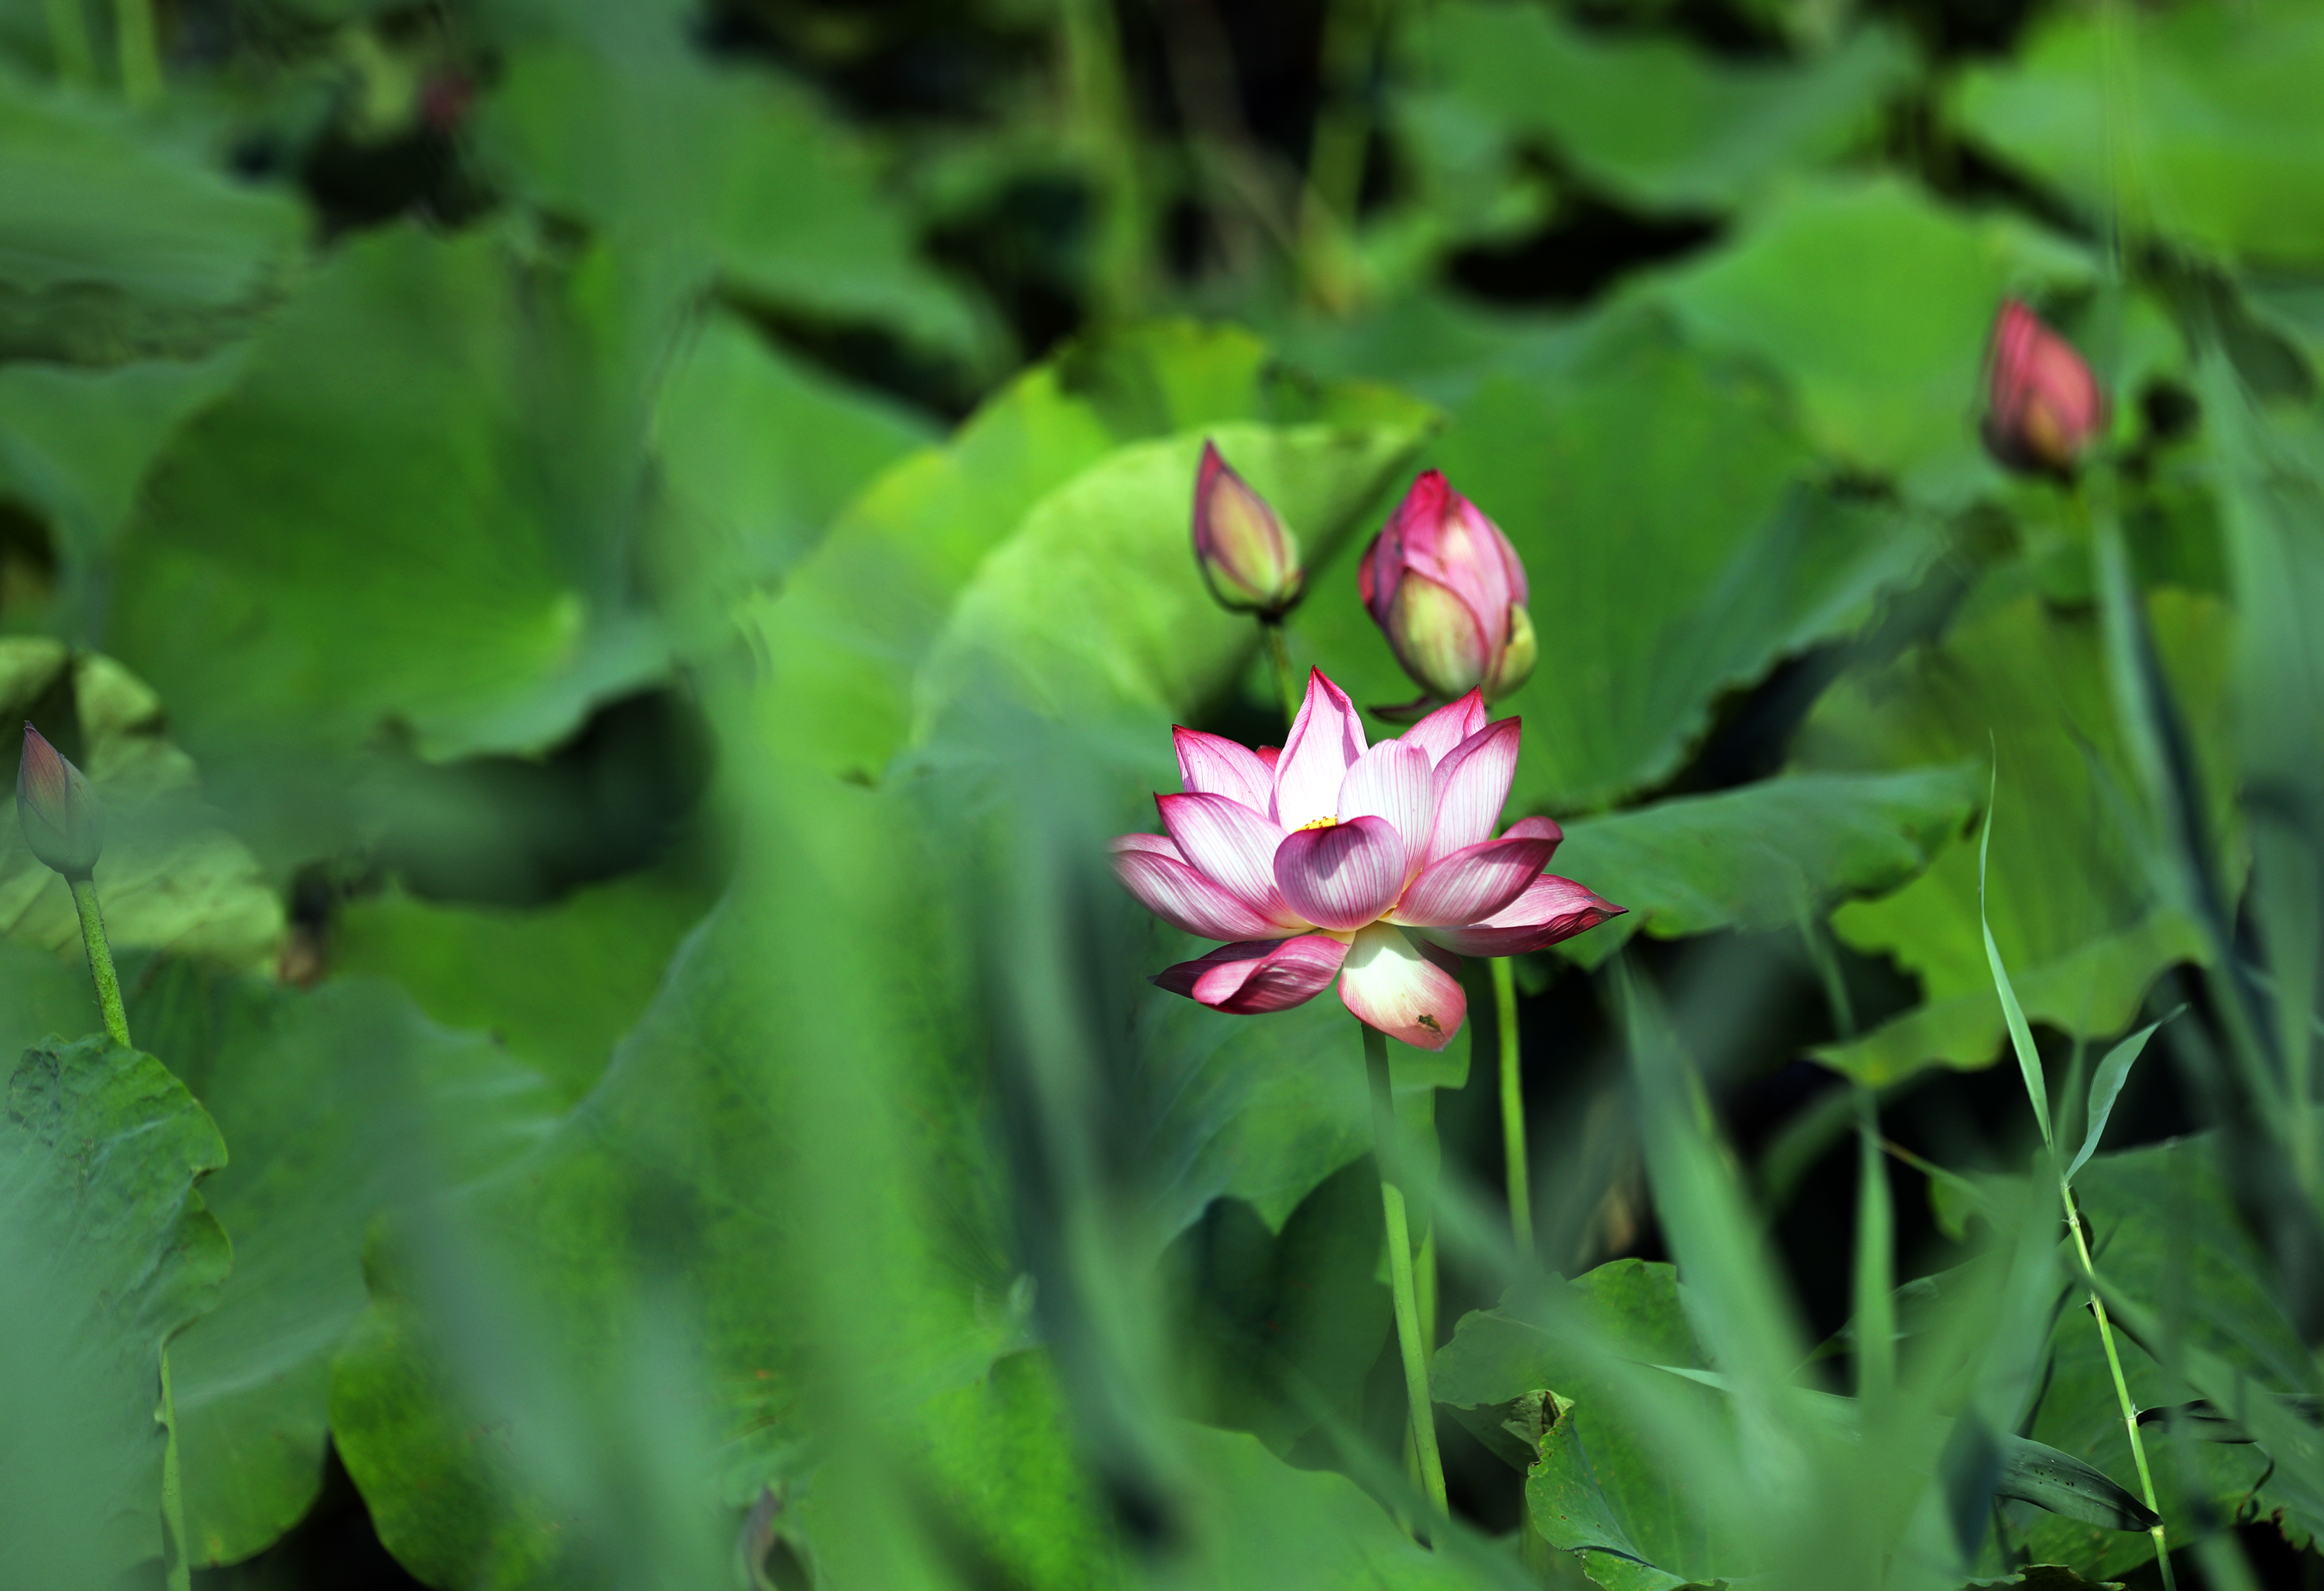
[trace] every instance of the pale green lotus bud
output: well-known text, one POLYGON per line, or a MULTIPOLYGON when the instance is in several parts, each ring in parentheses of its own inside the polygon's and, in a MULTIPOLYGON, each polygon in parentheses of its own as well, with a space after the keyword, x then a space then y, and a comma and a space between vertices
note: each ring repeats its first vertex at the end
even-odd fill
POLYGON ((30 849, 41 861, 70 880, 89 877, 103 848, 102 823, 97 798, 85 775, 27 722, 17 783, 18 814, 21 830, 30 849))
POLYGON ((1213 444, 1206 441, 1197 475, 1193 518, 1193 542, 1198 566, 1215 600, 1231 611, 1254 612, 1272 621, 1297 603, 1305 585, 1296 539, 1268 504, 1225 463, 1213 444))

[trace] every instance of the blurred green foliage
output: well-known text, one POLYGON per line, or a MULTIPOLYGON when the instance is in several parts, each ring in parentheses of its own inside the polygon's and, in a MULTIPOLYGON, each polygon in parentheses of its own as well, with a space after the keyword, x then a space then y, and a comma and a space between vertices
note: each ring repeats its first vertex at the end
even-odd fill
POLYGON ((137 1050, 100 1040, 67 888, 13 841, 0 861, 0 1018, 14 1035, 0 1137, 0 1581, 73 1588, 161 1585, 159 1375, 168 1344, 194 1560, 207 1586, 2075 1586, 2159 1571, 2124 1506, 2139 1475, 2087 1299, 2107 1297, 2178 1572, 2229 1588, 2324 1522, 2314 1344, 2324 1338, 2324 1172, 2311 1074, 2324 939, 2324 19, 2297 0, 1323 0, 1276 6, 1127 0, 0 0, 0 695, 88 772, 109 824, 98 873, 137 1050), (1372 708, 1413 694, 1355 595, 1355 557, 1417 470, 1442 468, 1524 557, 1539 648, 1510 812, 1566 823, 1556 866, 1628 914, 1517 968, 1542 1251, 1519 1254, 1493 1200, 1498 1015, 1481 967, 1452 1045, 1394 1056, 1455 1511, 1432 1523, 1408 1469, 1356 1025, 1331 996, 1265 1019, 1225 1016, 1140 981, 1202 947, 1138 913, 1102 869, 1108 836, 1152 826, 1174 722, 1269 745, 1285 732, 1258 630, 1208 600, 1186 540, 1194 465, 1207 439, 1281 512, 1310 571, 1286 646, 1372 708), (2084 353, 2113 399, 2100 448, 2075 479, 2009 475, 1978 441, 1987 330, 2004 295, 2025 298, 2084 353), (2075 1259, 2006 1075, 1987 924, 2076 1143, 2091 1048, 2178 1005, 2080 1178, 2094 1274, 2075 1259), (161 92, 132 107, 142 20, 157 23, 161 92))

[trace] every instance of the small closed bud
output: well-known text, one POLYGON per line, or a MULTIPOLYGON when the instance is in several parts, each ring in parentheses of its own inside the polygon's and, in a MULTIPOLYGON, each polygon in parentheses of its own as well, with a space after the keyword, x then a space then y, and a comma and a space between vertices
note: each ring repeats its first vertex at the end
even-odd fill
POLYGON ((1493 522, 1449 484, 1440 471, 1422 474, 1366 551, 1359 567, 1360 594, 1405 669, 1429 693, 1418 703, 1388 712, 1392 717, 1480 688, 1489 701, 1510 694, 1529 677, 1537 658, 1537 639, 1526 608, 1527 579, 1516 549, 1493 522))
POLYGON ((97 798, 84 773, 60 753, 27 722, 17 783, 17 805, 21 830, 30 849, 41 861, 70 880, 88 877, 102 851, 103 835, 97 798))
POLYGON ((2096 378, 2079 353, 2019 299, 2005 299, 1996 323, 1989 355, 1987 405, 1981 434, 1997 462, 2013 470, 2070 474, 2105 428, 2107 407, 2096 378))
POLYGON ((429 133, 447 140, 460 132, 470 117, 477 94, 475 80, 456 67, 443 67, 429 73, 420 85, 418 100, 420 123, 429 133))
POLYGON ((1305 581, 1296 540, 1269 505, 1225 463, 1213 444, 1206 440, 1195 485, 1193 519, 1193 542, 1197 564, 1214 599, 1231 611, 1254 612, 1268 620, 1277 618, 1299 602, 1305 581))

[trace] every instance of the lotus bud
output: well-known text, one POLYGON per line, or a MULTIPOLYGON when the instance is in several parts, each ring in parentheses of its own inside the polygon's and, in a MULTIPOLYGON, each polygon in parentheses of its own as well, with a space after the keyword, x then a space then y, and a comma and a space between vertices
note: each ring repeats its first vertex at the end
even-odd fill
POLYGON ((1279 617, 1300 601, 1305 581, 1296 539, 1268 504, 1225 463, 1213 444, 1206 440, 1195 485, 1193 520, 1193 540, 1197 564, 1214 599, 1231 611, 1254 612, 1269 621, 1279 617))
POLYGON ((1529 594, 1524 567, 1514 547, 1492 521, 1449 484, 1440 471, 1422 474, 1366 551, 1359 567, 1360 595, 1404 667, 1434 700, 1451 700, 1480 687, 1489 701, 1508 695, 1522 685, 1535 667, 1538 645, 1526 604, 1529 594))
POLYGON ((30 849, 41 861, 69 879, 88 878, 102 851, 103 836, 97 798, 83 772, 62 755, 27 722, 17 783, 18 814, 22 832, 30 849))
POLYGON ((2014 470, 2070 474, 2105 428, 2107 408, 2096 379, 2078 351, 2017 299, 2004 300, 1996 323, 1989 356, 1987 410, 1982 427, 1985 443, 1999 463, 2014 470))

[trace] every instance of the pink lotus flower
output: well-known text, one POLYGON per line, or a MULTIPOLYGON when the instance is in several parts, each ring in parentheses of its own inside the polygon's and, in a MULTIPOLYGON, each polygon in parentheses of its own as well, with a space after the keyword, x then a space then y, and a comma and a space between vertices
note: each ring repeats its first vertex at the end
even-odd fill
POLYGON ((2106 424, 2106 402, 2096 378, 2079 353, 2019 299, 2006 299, 1997 318, 1989 356, 1987 406, 1983 426, 1984 441, 1998 461, 2009 468, 2026 471, 2070 472, 2106 424))
POLYGON ((1431 694, 1404 712, 1476 688, 1490 702, 1515 691, 1530 676, 1536 659, 1536 640, 1527 610, 1528 588, 1524 567, 1513 546, 1493 522, 1434 470, 1420 475, 1363 556, 1359 567, 1360 595, 1406 672, 1431 694))
POLYGON ((1152 981, 1223 1011, 1247 1015, 1284 1009, 1308 1001, 1337 978, 1342 1002, 1365 1023, 1423 1049, 1443 1049, 1466 1016, 1459 955, 1504 956, 1543 948, 1623 912, 1574 882, 1542 872, 1563 837, 1554 820, 1526 818, 1493 837, 1517 766, 1520 720, 1487 723, 1482 693, 1475 691, 1426 716, 1398 739, 1370 747, 1350 698, 1316 670, 1285 748, 1251 750, 1221 737, 1179 728, 1175 732, 1185 793, 1156 796, 1166 834, 1128 834, 1112 842, 1116 874, 1148 909, 1173 925, 1226 945, 1161 972, 1152 981))

